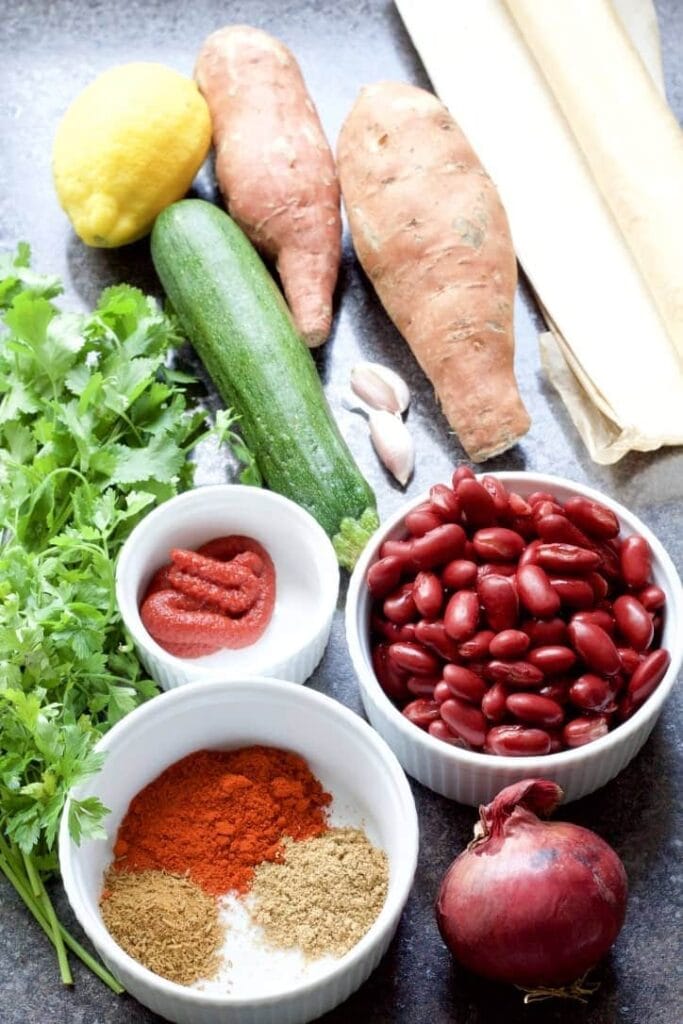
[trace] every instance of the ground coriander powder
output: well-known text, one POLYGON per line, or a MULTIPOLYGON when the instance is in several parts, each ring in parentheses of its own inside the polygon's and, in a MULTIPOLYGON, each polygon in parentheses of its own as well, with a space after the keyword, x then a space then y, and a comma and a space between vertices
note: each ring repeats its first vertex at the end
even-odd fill
POLYGON ((190 985, 199 980, 214 977, 220 966, 219 951, 224 939, 216 901, 188 878, 157 870, 147 870, 137 873, 127 873, 110 869, 106 876, 100 907, 103 921, 113 938, 123 950, 153 972, 176 983, 190 985))
POLYGON ((300 947, 308 958, 315 959, 328 954, 341 956, 354 946, 369 929, 384 905, 388 887, 388 861, 385 853, 371 844, 363 831, 356 828, 334 828, 317 837, 302 841, 286 840, 283 861, 274 863, 263 863, 257 867, 252 884, 252 917, 264 930, 266 939, 271 945, 282 948, 300 947))

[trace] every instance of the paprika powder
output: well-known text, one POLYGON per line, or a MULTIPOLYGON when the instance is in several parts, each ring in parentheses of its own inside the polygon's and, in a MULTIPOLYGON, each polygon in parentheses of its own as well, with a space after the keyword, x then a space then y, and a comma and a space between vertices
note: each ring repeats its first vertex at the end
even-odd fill
POLYGON ((230 751, 199 750, 170 766, 133 799, 119 829, 114 849, 114 870, 129 872, 160 870, 182 875, 186 874, 209 894, 219 895, 232 891, 243 894, 249 888, 255 866, 264 861, 279 861, 283 856, 285 836, 295 840, 318 836, 327 830, 326 809, 332 798, 313 775, 304 759, 297 754, 264 746, 253 746, 230 751))

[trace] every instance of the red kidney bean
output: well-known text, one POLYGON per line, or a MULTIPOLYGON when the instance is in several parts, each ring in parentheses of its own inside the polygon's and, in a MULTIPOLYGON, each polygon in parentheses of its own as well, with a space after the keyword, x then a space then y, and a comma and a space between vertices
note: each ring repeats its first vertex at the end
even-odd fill
POLYGON ((614 541, 606 542, 593 542, 592 547, 600 556, 601 560, 600 570, 602 574, 612 581, 617 582, 621 582, 621 571, 619 557, 611 545, 615 543, 614 541))
POLYGON ((586 623, 598 626, 611 636, 615 633, 615 621, 612 615, 604 609, 588 610, 578 611, 572 615, 571 622, 575 622, 586 623))
POLYGON ((585 578, 592 588, 596 602, 606 598, 609 591, 609 582, 598 572, 592 571, 585 574, 585 578))
POLYGON ((563 707, 553 700, 535 693, 514 693, 507 696, 506 705, 508 711, 523 722, 547 728, 555 728, 563 723, 565 715, 563 707))
POLYGON ((510 578, 516 576, 516 566, 512 563, 497 562, 499 563, 487 563, 478 566, 477 573, 477 582, 487 576, 502 576, 510 578))
POLYGON ((574 496, 564 501, 564 511, 568 518, 579 528, 591 537, 600 540, 610 539, 618 536, 620 529, 619 521, 616 515, 612 511, 601 504, 582 496, 574 496))
POLYGON ((531 493, 526 500, 532 508, 542 502, 548 502, 555 503, 556 501, 555 496, 548 492, 536 491, 531 493))
POLYGON ((565 543, 575 545, 582 548, 591 548, 591 543, 588 537, 568 520, 564 514, 556 512, 536 517, 536 511, 543 506, 537 506, 535 513, 536 526, 539 537, 546 543, 565 543))
POLYGON ((415 578, 413 589, 413 599, 420 614, 426 618, 433 619, 437 617, 442 607, 444 596, 443 588, 439 577, 432 572, 422 571, 415 578))
POLYGON ((482 560, 499 561, 514 561, 519 557, 524 549, 524 540, 518 533, 503 527, 490 527, 477 530, 474 534, 472 539, 476 552, 482 560))
POLYGON ((487 678, 495 682, 504 682, 507 686, 520 687, 533 687, 542 685, 544 681, 544 676, 541 670, 527 661, 520 661, 506 662, 498 660, 492 660, 485 666, 484 673, 487 678))
POLYGON ((598 739, 607 734, 608 730, 608 719, 603 715, 591 717, 578 717, 565 724, 563 731, 563 738, 567 747, 573 748, 578 747, 598 739))
POLYGON ((505 717, 507 712, 506 701, 508 692, 502 683, 494 683, 487 691, 483 697, 481 703, 481 709, 487 719, 496 723, 502 722, 505 717))
POLYGON ((536 556, 539 548, 543 543, 539 540, 532 540, 526 547, 519 559, 518 564, 518 568, 527 564, 536 564, 537 560, 536 556))
POLYGON ((419 642, 433 650, 445 660, 451 662, 458 660, 458 644, 446 633, 443 621, 430 622, 422 620, 415 625, 415 637, 419 642))
POLYGON ((433 699, 434 688, 440 680, 440 676, 425 676, 415 675, 409 677, 406 682, 406 688, 413 696, 433 699))
POLYGON ((506 756, 536 756, 549 753, 551 748, 551 740, 549 735, 545 730, 534 728, 529 728, 519 725, 498 725, 490 729, 486 737, 485 752, 506 756))
POLYGON ((433 699, 440 704, 452 697, 452 693, 449 686, 444 680, 440 680, 434 688, 433 695, 433 699))
POLYGON ((404 677, 388 659, 388 648, 384 645, 376 645, 372 651, 372 660, 374 672, 383 690, 389 697, 398 702, 406 700, 410 696, 404 677))
POLYGON ((622 542, 620 553, 620 564, 622 576, 627 585, 635 589, 643 588, 649 581, 651 573, 651 554, 649 545, 645 538, 635 535, 631 535, 622 542))
POLYGON ((443 569, 441 573, 441 580, 444 586, 453 590, 466 589, 471 587, 476 583, 478 566, 475 562, 465 559, 455 559, 447 564, 443 569))
POLYGON ((591 609, 595 602, 595 596, 592 586, 586 580, 577 578, 567 578, 555 576, 549 576, 550 585, 559 597, 562 605, 572 608, 585 609, 591 609))
POLYGON ((543 696, 553 700, 560 705, 566 704, 569 698, 568 693, 570 683, 567 679, 557 680, 557 679, 539 689, 538 693, 543 696))
POLYGON ((558 645, 565 645, 567 638, 567 626, 563 619, 557 617, 547 620, 539 620, 535 619, 529 620, 520 627, 529 636, 531 647, 536 647, 558 645))
POLYGON ((606 710, 613 702, 614 693, 608 681, 602 677, 591 673, 586 673, 578 678, 569 689, 569 697, 573 704, 584 711, 599 712, 606 710))
POLYGON ((486 719, 481 711, 469 703, 456 697, 452 698, 439 705, 441 717, 451 731, 462 737, 467 743, 474 747, 481 747, 486 737, 487 727, 486 719))
POLYGON ((383 604, 383 611, 386 618, 400 626, 404 625, 417 617, 417 609, 413 597, 413 583, 407 583, 402 586, 390 596, 386 598, 383 604))
POLYGON ((458 646, 458 652, 461 657, 469 661, 478 660, 485 658, 489 652, 491 642, 495 634, 490 630, 481 630, 468 640, 465 641, 458 646))
POLYGON ((651 616, 638 599, 630 595, 626 594, 617 598, 613 604, 613 611, 618 629, 629 645, 638 652, 646 650, 651 644, 654 634, 654 628, 651 616))
POLYGON ((517 625, 519 613, 519 605, 516 586, 512 580, 499 575, 491 575, 479 579, 477 585, 477 593, 490 627, 496 633, 508 629, 513 628, 517 625))
POLYGON ((561 752, 564 748, 564 744, 561 731, 547 730, 551 743, 549 754, 561 752))
POLYGON ((478 557, 471 541, 468 539, 465 543, 461 557, 465 560, 472 561, 476 564, 478 561, 478 557))
POLYGON ((440 660, 433 654, 418 643, 401 642, 389 645, 389 660, 401 669, 411 674, 428 676, 438 673, 440 666, 440 660))
POLYGON ((627 695, 635 706, 641 704, 654 690, 659 684, 667 672, 671 659, 668 650, 661 648, 648 655, 637 668, 631 677, 628 684, 627 695))
POLYGON ((461 480, 468 479, 475 480, 475 475, 471 468, 462 464, 452 473, 452 487, 455 492, 461 480))
POLYGON ((631 648, 617 648, 621 660, 622 668, 626 675, 630 677, 636 670, 643 660, 643 656, 631 648))
POLYGON ((640 602, 647 611, 656 611, 664 607, 666 600, 665 592, 660 587, 653 584, 649 584, 638 592, 637 596, 640 602))
POLYGON ((497 513, 493 499, 487 490, 477 480, 465 478, 459 481, 456 490, 456 494, 463 513, 469 526, 479 527, 495 525, 497 518, 497 513))
POLYGON ((489 652, 495 659, 505 659, 516 658, 524 654, 528 650, 530 643, 529 637, 526 633, 519 630, 509 629, 494 635, 489 645, 489 652))
POLYGON ((449 687, 453 695, 476 705, 480 705, 482 699, 487 690, 487 685, 481 677, 464 666, 450 664, 443 667, 443 678, 449 687))
POLYGON ((444 615, 444 623, 447 634, 454 639, 460 642, 464 641, 473 636, 476 631, 479 618, 479 599, 476 592, 471 590, 463 590, 456 592, 449 600, 444 615))
POLYGON ((636 705, 630 696, 628 694, 622 698, 618 705, 617 714, 618 719, 623 722, 629 718, 636 711, 636 705))
POLYGON ((431 722, 438 720, 440 716, 440 706, 436 701, 420 698, 406 705, 402 710, 402 714, 414 724, 423 729, 426 730, 431 722))
POLYGON ((516 515, 508 520, 509 527, 522 536, 527 542, 537 538, 537 533, 532 516, 522 516, 516 515))
POLYGON ((375 613, 371 619, 372 631, 392 643, 402 641, 412 641, 416 639, 415 628, 415 623, 410 623, 400 626, 383 618, 375 613))
POLYGON ((551 585, 547 575, 542 568, 533 564, 527 564, 517 570, 516 579, 517 589, 521 603, 535 617, 545 619, 555 617, 560 607, 560 598, 551 585))
POLYGON ((380 552, 380 559, 391 557, 395 557, 400 560, 404 569, 412 567, 412 540, 387 540, 381 545, 380 552))
POLYGON ((543 543, 537 548, 535 560, 543 568, 562 573, 581 573, 597 568, 600 563, 600 556, 594 551, 571 544, 563 543, 543 543))
POLYGON ((496 511, 499 515, 505 515, 509 510, 509 496, 507 490, 501 481, 497 478, 490 475, 484 475, 481 480, 481 484, 488 492, 493 500, 496 511))
POLYGON ((373 597, 380 598, 384 597, 397 587, 400 581, 404 566, 403 561, 395 556, 389 556, 379 560, 370 567, 367 574, 367 585, 373 597))
POLYGON ((532 514, 535 524, 542 518, 553 515, 558 515, 564 517, 563 507, 553 500, 551 501, 546 500, 537 503, 532 508, 532 514))
POLYGON ((437 739, 463 749, 470 749, 469 745, 459 736, 453 733, 442 719, 431 722, 427 730, 430 735, 437 739))
POLYGON ((572 621, 568 628, 569 639, 576 651, 588 667, 598 674, 604 676, 612 676, 621 669, 621 659, 611 638, 601 627, 588 623, 572 621))
POLYGON ((523 499, 517 492, 508 492, 508 499, 510 510, 514 515, 525 518, 531 516, 532 510, 531 504, 523 499))
POLYGON ((406 515, 405 520, 405 526, 413 537, 420 537, 439 527, 443 522, 440 516, 438 515, 428 507, 414 510, 406 515))
POLYGON ((569 647, 558 645, 534 647, 527 656, 528 661, 542 671, 544 675, 549 676, 566 673, 576 663, 576 655, 569 647))
POLYGON ((460 510, 459 503, 454 491, 445 484, 436 484, 430 488, 430 502, 436 512, 444 520, 448 522, 456 522, 460 516, 460 510))
POLYGON ((461 555, 465 542, 466 536, 464 530, 458 524, 447 523, 412 541, 411 564, 417 570, 431 569, 461 555))

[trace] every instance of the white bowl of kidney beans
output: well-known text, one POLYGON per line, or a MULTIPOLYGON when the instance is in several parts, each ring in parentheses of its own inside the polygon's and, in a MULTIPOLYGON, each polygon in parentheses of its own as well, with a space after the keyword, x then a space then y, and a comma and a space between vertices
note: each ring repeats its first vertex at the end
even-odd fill
POLYGON ((356 566, 349 587, 346 615, 347 640, 367 715, 411 776, 442 795, 473 805, 489 801, 502 787, 532 774, 557 781, 570 801, 599 788, 621 771, 648 738, 683 662, 683 588, 673 563, 653 533, 623 506, 593 489, 553 476, 516 471, 477 476, 463 465, 455 471, 450 485, 438 484, 400 510, 376 532, 356 566))

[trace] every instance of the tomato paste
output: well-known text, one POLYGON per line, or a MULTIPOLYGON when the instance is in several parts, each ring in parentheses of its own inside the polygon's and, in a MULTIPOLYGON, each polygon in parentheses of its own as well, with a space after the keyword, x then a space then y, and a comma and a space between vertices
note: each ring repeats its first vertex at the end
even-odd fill
POLYGON ((215 538, 196 550, 174 549, 170 552, 171 563, 160 568, 153 577, 140 607, 141 620, 153 639, 169 653, 182 658, 196 658, 224 648, 237 649, 251 645, 263 634, 273 614, 276 590, 274 565, 266 550, 256 541, 243 535, 215 538))

